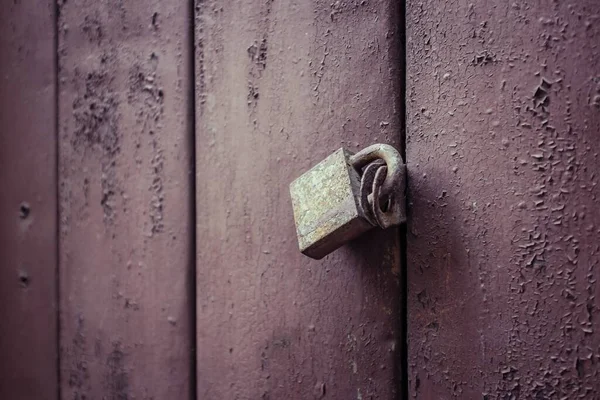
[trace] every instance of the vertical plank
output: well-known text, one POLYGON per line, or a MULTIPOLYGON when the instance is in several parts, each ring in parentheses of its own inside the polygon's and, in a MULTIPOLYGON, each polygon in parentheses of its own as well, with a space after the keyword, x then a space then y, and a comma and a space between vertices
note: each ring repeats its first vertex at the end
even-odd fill
POLYGON ((378 141, 400 146, 400 109, 397 103, 399 75, 398 9, 388 0, 354 2, 246 0, 224 1, 196 1, 196 42, 197 272, 198 399, 282 399, 286 398, 393 399, 397 390, 399 320, 399 237, 397 231, 375 231, 318 262, 305 257, 298 250, 288 186, 293 179, 343 145, 354 151, 378 141))
POLYGON ((190 281, 192 222, 190 175, 191 162, 190 73, 190 4, 184 1, 149 1, 88 0, 79 2, 59 1, 59 100, 60 186, 61 386, 64 399, 188 399, 191 392, 191 316, 190 281))
POLYGON ((408 249, 409 376, 412 395, 416 398, 553 399, 600 398, 598 300, 600 216, 598 210, 600 153, 600 3, 593 0, 573 2, 478 2, 429 0, 407 3, 407 23, 407 159, 410 167, 408 249))
POLYGON ((57 399, 57 317, 56 302, 57 280, 56 123, 55 13, 52 0, 34 3, 30 1, 14 2, 10 1, 0 7, 0 179, 2 186, 0 198, 0 359, 0 399, 57 399))

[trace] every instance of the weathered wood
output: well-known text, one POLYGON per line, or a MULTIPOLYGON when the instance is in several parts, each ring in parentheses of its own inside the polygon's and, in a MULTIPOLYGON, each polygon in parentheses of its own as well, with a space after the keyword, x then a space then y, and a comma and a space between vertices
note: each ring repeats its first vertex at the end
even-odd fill
POLYGON ((280 2, 259 0, 213 1, 196 1, 196 31, 197 283, 198 399, 371 398, 392 399, 397 389, 398 350, 399 274, 400 257, 397 231, 373 232, 317 262, 302 255, 298 248, 288 185, 294 179, 343 145, 354 151, 376 142, 400 145, 400 109, 398 104, 399 60, 398 13, 391 1, 302 1, 280 2))
POLYGON ((600 216, 598 210, 600 153, 600 3, 595 0, 572 2, 470 2, 431 0, 407 3, 407 159, 409 167, 408 290, 410 388, 413 396, 422 399, 553 399, 598 398, 600 394, 598 299, 600 216))
POLYGON ((192 264, 191 146, 190 83, 191 37, 190 4, 186 2, 153 0, 149 1, 86 0, 77 2, 59 1, 59 98, 60 186, 61 387, 64 399, 188 399, 191 392, 191 327, 190 268, 192 264))
POLYGON ((0 399, 56 399, 58 391, 57 379, 57 313, 56 308, 57 278, 56 123, 55 17, 52 1, 30 2, 11 2, 0 6, 0 180, 2 187, 0 194, 0 359, 0 399))

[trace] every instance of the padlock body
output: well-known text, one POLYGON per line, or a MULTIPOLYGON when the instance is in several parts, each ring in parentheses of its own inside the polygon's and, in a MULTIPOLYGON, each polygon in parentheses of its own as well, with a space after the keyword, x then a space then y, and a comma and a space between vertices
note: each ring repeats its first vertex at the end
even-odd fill
POLYGON ((349 158, 353 153, 341 148, 321 162, 290 184, 290 190, 299 245, 301 252, 311 258, 320 259, 345 243, 353 239, 372 228, 371 224, 367 220, 359 205, 360 187, 360 175, 349 162, 349 158))

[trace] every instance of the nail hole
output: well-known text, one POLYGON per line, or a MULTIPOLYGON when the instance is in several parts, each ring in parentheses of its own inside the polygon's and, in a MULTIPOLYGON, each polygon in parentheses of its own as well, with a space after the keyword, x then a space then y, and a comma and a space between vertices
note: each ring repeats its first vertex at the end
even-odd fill
POLYGON ((23 202, 19 207, 19 217, 22 219, 26 219, 30 214, 30 206, 27 202, 23 202))
POLYGON ((30 282, 30 278, 28 274, 26 272, 22 271, 20 272, 19 273, 19 280, 21 287, 25 288, 29 286, 30 282))

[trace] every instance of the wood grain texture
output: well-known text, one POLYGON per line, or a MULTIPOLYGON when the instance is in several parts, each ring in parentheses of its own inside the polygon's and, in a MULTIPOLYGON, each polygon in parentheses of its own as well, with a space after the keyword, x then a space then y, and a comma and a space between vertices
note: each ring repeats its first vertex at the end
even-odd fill
POLYGON ((292 180, 342 146, 355 151, 377 141, 400 146, 400 109, 398 104, 399 60, 398 12, 390 1, 303 1, 196 1, 196 36, 197 280, 198 399, 282 399, 286 398, 393 399, 397 390, 399 286, 400 255, 397 231, 375 231, 317 262, 304 256, 298 250, 288 185, 292 180))
POLYGON ((57 277, 56 122, 55 13, 52 2, 10 1, 0 7, 0 180, 2 187, 0 194, 0 359, 0 399, 56 399, 58 391, 57 378, 57 277))
POLYGON ((190 4, 182 1, 146 1, 89 0, 79 2, 59 1, 59 95, 60 187, 61 386, 64 399, 189 399, 192 392, 190 372, 192 368, 190 275, 193 225, 190 177, 191 162, 190 69, 190 4))
POLYGON ((559 399, 596 398, 600 397, 598 299, 600 216, 598 210, 600 153, 600 3, 594 0, 574 2, 474 2, 431 0, 407 3, 407 159, 409 167, 408 288, 409 376, 412 397, 420 399, 559 399))

